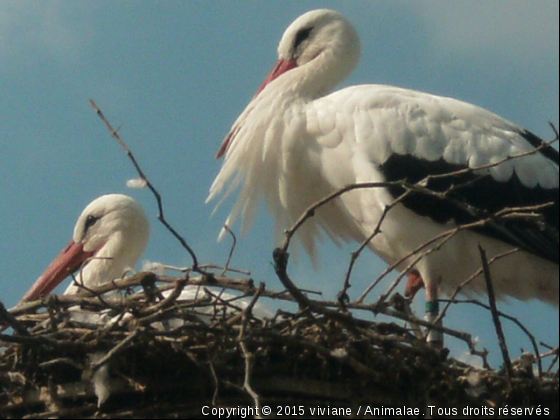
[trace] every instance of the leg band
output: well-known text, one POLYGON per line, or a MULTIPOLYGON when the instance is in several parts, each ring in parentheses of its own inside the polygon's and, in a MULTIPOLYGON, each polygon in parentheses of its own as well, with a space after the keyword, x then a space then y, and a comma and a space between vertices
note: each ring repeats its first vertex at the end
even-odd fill
MULTIPOLYGON (((439 306, 437 301, 426 301, 426 313, 425 320, 432 323, 437 319, 439 312, 439 306)), ((443 343, 443 334, 440 330, 431 329, 427 337, 427 340, 429 343, 434 342, 438 342, 443 343)), ((435 325, 441 326, 442 324, 441 320, 435 325)))
POLYGON ((426 301, 426 312, 428 313, 439 314, 439 301, 426 301))

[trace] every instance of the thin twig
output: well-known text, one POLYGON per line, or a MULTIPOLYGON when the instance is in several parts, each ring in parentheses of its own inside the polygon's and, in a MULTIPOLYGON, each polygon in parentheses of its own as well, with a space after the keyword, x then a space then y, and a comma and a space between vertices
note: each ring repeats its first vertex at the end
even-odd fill
POLYGON ((167 221, 164 214, 162 197, 145 174, 130 149, 122 139, 116 129, 115 130, 103 113, 94 101, 90 99, 91 106, 110 131, 111 135, 119 144, 124 150, 134 166, 140 177, 146 184, 154 196, 156 200, 158 208, 158 219, 172 234, 188 252, 193 262, 193 271, 202 273, 199 267, 198 260, 195 253, 185 240, 167 221))
POLYGON ((549 125, 553 131, 555 135, 555 139, 554 139, 548 143, 551 145, 555 142, 558 142, 560 139, 559 133, 556 127, 553 123, 549 121, 549 125))
POLYGON ((343 288, 339 295, 339 300, 345 301, 347 298, 347 292, 350 287, 350 279, 355 263, 363 251, 370 243, 376 235, 377 236, 381 231, 381 226, 386 216, 391 209, 403 200, 406 196, 410 194, 411 190, 408 190, 384 208, 381 216, 375 228, 369 237, 366 238, 360 245, 358 249, 351 253, 351 258, 345 279, 343 288))
MULTIPOLYGON (((287 273, 287 263, 288 255, 284 254, 282 250, 277 248, 273 255, 276 273, 280 280, 292 295, 294 299, 299 305, 301 310, 309 309, 313 312, 318 313, 344 323, 345 325, 358 326, 362 325, 366 326, 368 322, 353 317, 351 313, 341 312, 327 309, 328 306, 340 308, 340 303, 326 303, 322 301, 317 301, 307 298, 294 284, 287 273)), ((380 313, 410 322, 414 322, 420 325, 434 329, 464 341, 468 346, 472 354, 481 355, 481 352, 477 351, 474 345, 470 334, 460 332, 422 320, 408 317, 406 314, 378 305, 367 305, 359 303, 349 303, 346 308, 353 309, 361 309, 368 310, 374 313, 380 313)))
POLYGON ((132 333, 128 334, 125 338, 116 345, 103 357, 92 364, 91 369, 94 371, 101 367, 104 364, 114 356, 122 349, 137 337, 139 333, 139 329, 135 329, 132 333))
MULTIPOLYGON (((452 303, 457 302, 456 297, 460 292, 480 275, 483 273, 483 269, 481 266, 478 270, 456 287, 454 291, 449 298, 446 305, 440 313, 435 321, 435 322, 439 322, 445 315, 448 309, 452 303)), ((519 248, 515 248, 494 256, 488 261, 489 266, 498 260, 507 257, 518 252, 519 252, 519 248)), ((489 309, 489 307, 486 308, 489 309)))
POLYGON ((237 243, 237 239, 235 234, 226 223, 223 227, 231 236, 232 238, 232 245, 225 265, 221 274, 225 275, 229 268, 237 243))
MULTIPOLYGON (((527 337, 531 343, 535 355, 538 355, 539 353, 537 342, 534 336, 522 322, 516 318, 512 316, 501 311, 498 311, 498 315, 503 318, 507 319, 517 325, 527 337)), ((452 304, 472 304, 483 308, 489 311, 491 310, 489 305, 474 299, 460 300, 453 297, 447 299, 441 299, 440 302, 447 302, 445 309, 446 309, 452 304)), ((541 360, 537 356, 537 367, 539 376, 541 376, 543 369, 541 360)), ((439 322, 441 316, 442 317, 441 312, 438 318, 434 322, 439 322)), ((489 260, 489 265, 491 265, 493 259, 489 260)))
POLYGON ((298 229, 310 218, 314 216, 317 209, 338 197, 350 191, 358 189, 384 188, 399 187, 440 199, 454 205, 474 217, 480 217, 485 212, 459 200, 449 197, 449 193, 454 190, 461 187, 461 185, 452 185, 449 190, 441 192, 426 187, 431 180, 445 178, 453 178, 461 175, 470 174, 476 175, 476 172, 489 169, 494 168, 506 162, 539 153, 543 149, 550 147, 554 143, 558 141, 558 135, 553 125, 553 129, 556 134, 556 138, 549 142, 544 142, 539 146, 529 151, 506 157, 499 161, 488 164, 475 167, 468 167, 447 173, 435 175, 429 175, 423 179, 415 183, 410 183, 405 180, 398 181, 357 183, 340 188, 322 199, 314 203, 305 210, 291 228, 285 230, 285 237, 281 249, 287 251, 290 241, 298 229))
POLYGON ((491 310, 492 318, 494 322, 495 328, 504 362, 504 366, 509 378, 513 378, 513 371, 511 361, 509 354, 502 327, 497 308, 493 286, 487 256, 485 250, 479 245, 479 249, 482 262, 484 276, 486 283, 489 303, 491 310))
POLYGON ((12 327, 14 331, 23 336, 28 336, 30 335, 25 326, 18 321, 5 307, 3 303, 0 300, 0 333, 9 327, 12 327))
POLYGON ((253 401, 254 406, 259 414, 261 405, 260 398, 258 394, 253 388, 251 384, 251 374, 253 367, 253 360, 254 356, 253 353, 248 350, 245 340, 245 333, 248 321, 251 315, 252 309, 264 289, 264 284, 261 284, 258 289, 257 292, 247 307, 242 312, 242 321, 238 339, 239 341, 239 345, 243 354, 245 365, 245 372, 243 385, 243 389, 249 394, 253 401))

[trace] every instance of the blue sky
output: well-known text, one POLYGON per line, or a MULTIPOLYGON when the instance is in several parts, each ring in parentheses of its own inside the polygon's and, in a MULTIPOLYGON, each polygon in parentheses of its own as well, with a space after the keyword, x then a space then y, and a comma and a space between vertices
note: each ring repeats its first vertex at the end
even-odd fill
MULTIPOLYGON (((147 190, 129 190, 124 183, 136 175, 129 161, 90 108, 87 100, 93 97, 133 150, 146 173, 163 196, 167 219, 182 233, 203 263, 224 263, 230 243, 216 243, 216 237, 232 203, 228 201, 210 218, 213 206, 204 203, 210 185, 221 164, 213 158, 224 136, 275 62, 277 44, 286 26, 305 11, 325 7, 337 9, 355 23, 362 40, 362 59, 357 70, 345 84, 378 83, 397 85, 461 99, 484 107, 522 125, 547 139, 553 138, 547 121, 558 123, 559 70, 558 1, 387 2, 367 1, 192 1, 130 2, 121 1, 38 2, 0 1, 0 238, 0 300, 12 307, 70 238, 75 220, 87 203, 103 193, 116 192, 131 194, 143 204, 152 220, 152 238, 143 258, 175 265, 190 265, 189 257, 156 219, 155 201, 147 190)), ((272 288, 280 288, 270 263, 274 246, 272 219, 264 210, 246 237, 241 237, 232 265, 252 271, 254 278, 272 288)), ((300 286, 323 291, 331 298, 340 287, 353 245, 340 249, 328 243, 321 248, 322 264, 316 272, 307 258, 292 262, 291 275, 300 286)), ((502 308, 517 316, 549 344, 558 345, 558 310, 536 303, 513 302, 502 308)), ((453 308, 446 324, 480 337, 481 345, 494 350, 493 362, 500 364, 490 317, 469 306, 453 308)), ((356 294, 384 270, 384 264, 369 252, 361 258, 351 290, 356 294)), ((505 328, 514 356, 529 343, 514 328, 505 328)), ((465 348, 457 344, 454 351, 456 356, 465 348)))

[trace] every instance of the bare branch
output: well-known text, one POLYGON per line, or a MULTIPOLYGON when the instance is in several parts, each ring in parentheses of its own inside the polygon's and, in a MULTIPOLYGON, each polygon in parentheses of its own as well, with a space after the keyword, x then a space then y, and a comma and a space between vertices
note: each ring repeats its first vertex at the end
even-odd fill
POLYGON ((223 227, 231 236, 232 238, 232 245, 229 253, 228 258, 221 274, 225 275, 229 268, 237 243, 237 239, 235 234, 226 223, 223 227))
POLYGON ((134 166, 140 177, 146 184, 154 196, 156 200, 158 208, 158 220, 163 224, 188 252, 193 262, 193 271, 202 273, 199 267, 198 260, 195 253, 185 240, 167 221, 164 214, 163 203, 162 198, 158 191, 147 177, 129 148, 119 135, 117 130, 115 130, 100 109, 92 99, 90 99, 91 106, 110 131, 111 135, 119 144, 124 150, 134 166))
POLYGON ((26 328, 15 318, 13 314, 6 310, 4 304, 0 300, 0 333, 3 332, 6 328, 11 327, 19 334, 24 336, 28 336, 30 335, 26 328))
POLYGON ((404 199, 411 191, 407 191, 384 208, 383 212, 376 226, 371 235, 364 240, 360 245, 358 249, 351 254, 351 258, 345 279, 343 288, 339 295, 339 300, 343 301, 347 299, 347 292, 350 287, 350 279, 355 263, 361 254, 364 249, 368 246, 375 236, 377 236, 381 231, 381 226, 386 216, 390 210, 404 199))
POLYGON ((485 250, 479 245, 479 249, 481 257, 484 276, 486 283, 488 296, 491 312, 499 342, 504 362, 504 365, 509 377, 512 378, 513 374, 510 356, 505 339, 496 304, 495 296, 488 261, 485 250))

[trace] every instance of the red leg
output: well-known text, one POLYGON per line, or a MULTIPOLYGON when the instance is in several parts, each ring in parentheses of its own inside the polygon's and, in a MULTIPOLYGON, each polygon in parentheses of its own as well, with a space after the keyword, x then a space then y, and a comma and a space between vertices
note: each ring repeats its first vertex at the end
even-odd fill
POLYGON ((408 273, 408 280, 407 284, 405 288, 405 296, 412 300, 413 300, 416 294, 420 289, 424 287, 424 283, 422 278, 417 270, 413 270, 408 273))

